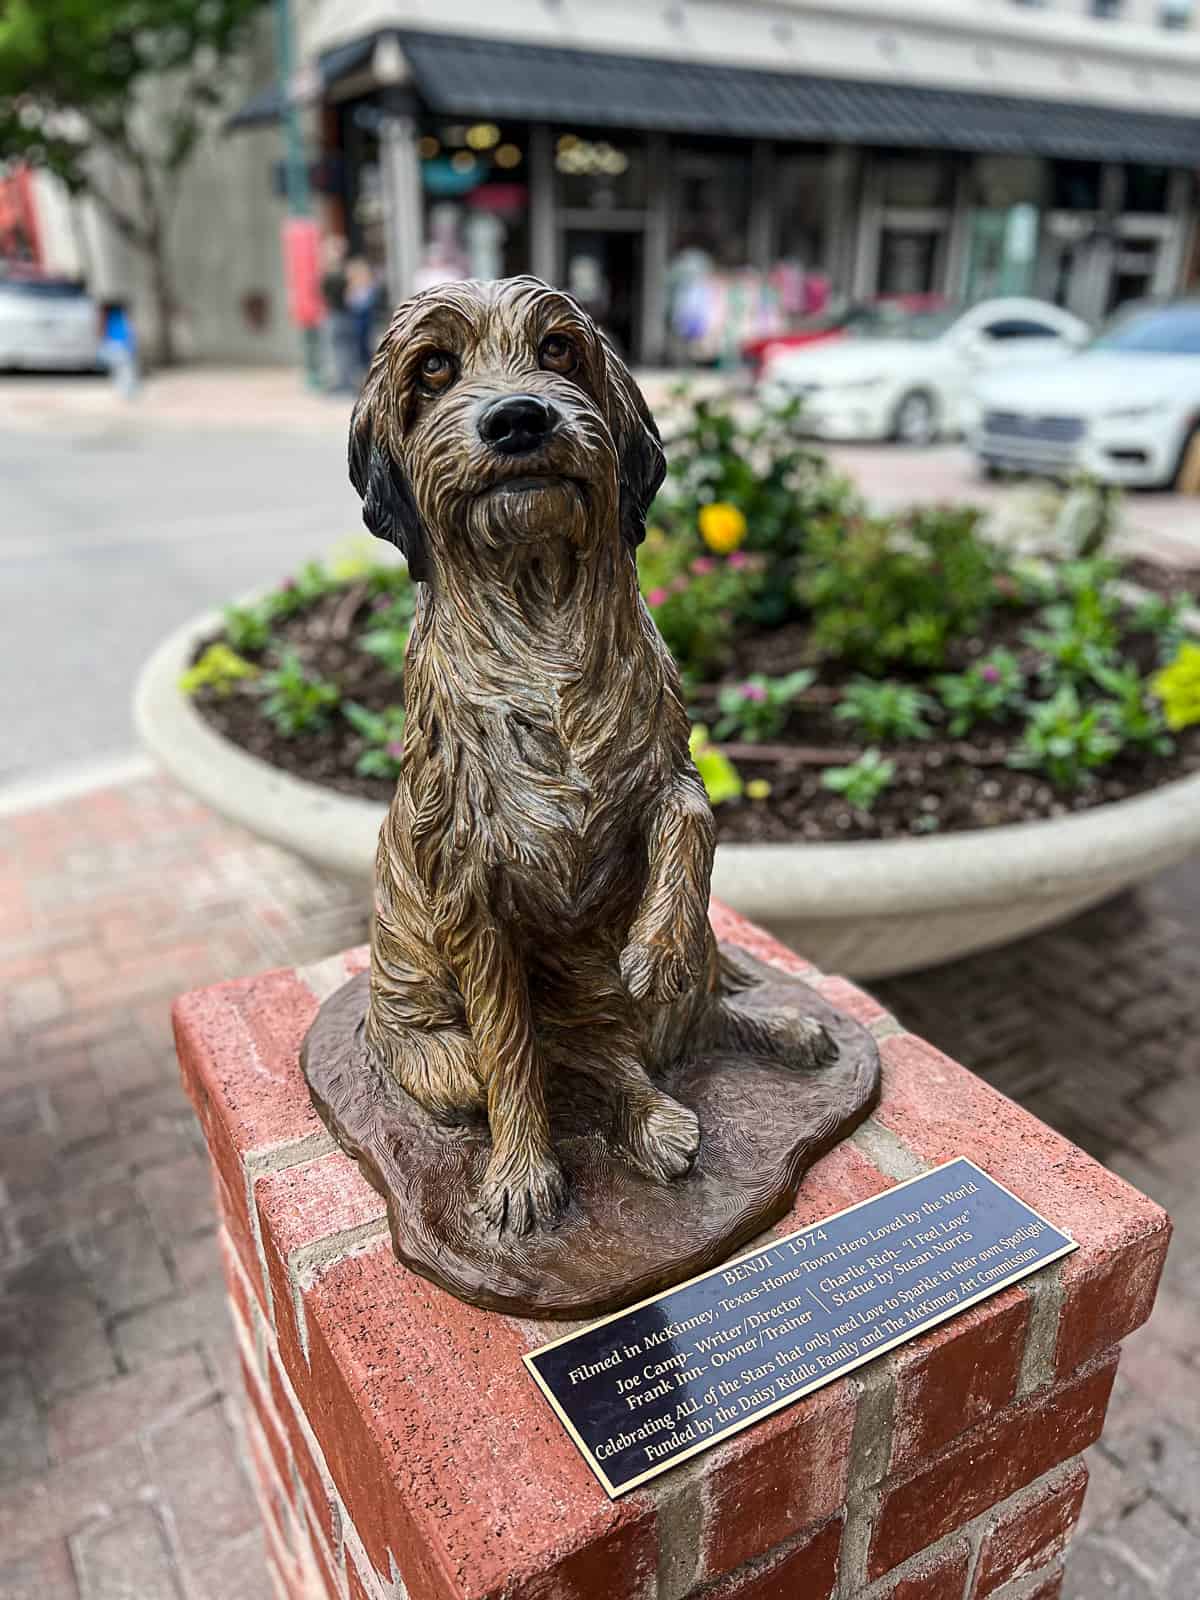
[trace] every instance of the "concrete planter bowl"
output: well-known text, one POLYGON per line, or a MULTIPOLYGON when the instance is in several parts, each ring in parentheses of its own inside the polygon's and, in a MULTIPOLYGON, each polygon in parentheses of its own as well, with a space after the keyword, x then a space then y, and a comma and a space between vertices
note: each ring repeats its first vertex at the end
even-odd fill
MULTIPOLYGON (((792 845, 724 844, 717 849, 713 893, 827 970, 871 979, 931 966, 1016 939, 1080 911, 1200 850, 1200 774, 1134 798, 1069 817, 923 839, 792 845)), ((142 741, 177 781, 231 820, 324 868, 369 884, 384 807, 298 779, 253 757, 212 730, 177 687, 199 640, 218 629, 216 614, 194 619, 167 638, 145 665, 135 692, 135 717, 142 741)))

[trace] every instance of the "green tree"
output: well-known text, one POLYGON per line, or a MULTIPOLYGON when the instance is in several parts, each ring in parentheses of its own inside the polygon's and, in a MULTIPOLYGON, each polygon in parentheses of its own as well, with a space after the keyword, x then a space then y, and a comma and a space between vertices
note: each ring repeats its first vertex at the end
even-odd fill
POLYGON ((242 43, 263 0, 0 0, 0 160, 16 158, 54 172, 74 195, 88 194, 124 239, 146 258, 154 301, 158 355, 166 363, 174 357, 171 329, 172 281, 167 242, 171 206, 182 170, 212 122, 227 76, 227 59, 242 43))

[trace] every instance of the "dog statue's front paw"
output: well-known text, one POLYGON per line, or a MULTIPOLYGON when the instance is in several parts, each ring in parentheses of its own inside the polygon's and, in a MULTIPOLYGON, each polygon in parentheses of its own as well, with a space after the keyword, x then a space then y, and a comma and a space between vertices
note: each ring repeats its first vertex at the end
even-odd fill
POLYGON ((621 955, 621 974, 629 994, 634 1000, 665 1004, 678 999, 696 982, 699 975, 699 966, 689 961, 684 953, 674 944, 630 941, 621 955))
POLYGON ((566 1205, 568 1196, 566 1180, 552 1153, 534 1151, 498 1157, 494 1154, 485 1172, 477 1209, 491 1228, 498 1233, 508 1230, 519 1235, 527 1235, 538 1227, 554 1227, 566 1205))
POLYGON ((642 1103, 628 1108, 622 1119, 620 1142, 631 1160, 645 1175, 657 1181, 668 1181, 684 1176, 694 1163, 700 1144, 700 1129, 698 1119, 692 1111, 667 1095, 656 1091, 642 1103))

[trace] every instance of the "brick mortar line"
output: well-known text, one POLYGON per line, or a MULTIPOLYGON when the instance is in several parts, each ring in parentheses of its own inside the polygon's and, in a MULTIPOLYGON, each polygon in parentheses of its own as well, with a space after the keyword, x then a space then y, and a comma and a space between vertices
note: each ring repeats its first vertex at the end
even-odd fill
POLYGON ((1028 1297, 1030 1310, 1016 1393, 1018 1398, 1022 1398, 1052 1383, 1056 1376, 1055 1362, 1060 1318, 1065 1295, 1062 1274, 1062 1262, 1058 1261, 1023 1281, 1021 1285, 1028 1297))
POLYGON ((318 1158, 336 1148, 334 1139, 323 1127, 297 1140, 286 1141, 268 1150, 249 1152, 241 1157, 246 1208, 270 1319, 274 1322, 273 1294, 262 1241, 261 1226, 254 1193, 254 1186, 258 1178, 276 1173, 318 1158))
POLYGON ((709 1512, 707 1486, 709 1463, 703 1455, 684 1464, 661 1485, 655 1516, 658 1550, 655 1594, 658 1600, 684 1600, 696 1588, 705 1563, 705 1528, 709 1512))
POLYGON ((854 1380, 860 1390, 850 1446, 844 1522, 838 1563, 837 1594, 840 1600, 854 1600, 865 1584, 869 1551, 875 1520, 882 1498, 882 1484, 890 1459, 895 1421, 896 1388, 894 1360, 885 1356, 880 1362, 866 1366, 854 1380))
POLYGON ((370 1220, 325 1236, 291 1252, 286 1259, 285 1272, 289 1285, 293 1311, 302 1352, 306 1363, 310 1362, 307 1317, 303 1300, 305 1290, 313 1285, 321 1272, 340 1261, 367 1250, 390 1235, 387 1217, 370 1220))
MULTIPOLYGON (((231 1248, 228 1258, 243 1281, 241 1285, 247 1303, 261 1324, 259 1331, 263 1339, 266 1359, 273 1361, 273 1367, 306 1446, 310 1451, 325 1489, 333 1504, 341 1525, 343 1543, 351 1552, 365 1581, 378 1589, 378 1600, 409 1600, 395 1563, 394 1554, 389 1550, 391 1573, 389 1593, 379 1588, 380 1578, 361 1543, 353 1519, 349 1514, 327 1464, 322 1447, 296 1394, 290 1377, 280 1357, 273 1330, 267 1326, 258 1309, 241 1260, 231 1248)), ((271 1403, 269 1377, 256 1357, 253 1365, 266 1401, 271 1403)), ((240 1340, 244 1341, 241 1316, 235 1315, 234 1319, 240 1340)), ((306 1487, 301 1483, 300 1491, 307 1506, 311 1510, 306 1487)), ((284 1442, 290 1456, 290 1446, 285 1435, 284 1442)))
MULTIPOLYGON (((852 1590, 845 1600, 874 1600, 898 1580, 917 1572, 929 1560, 957 1541, 965 1539, 969 1547, 969 1563, 963 1594, 965 1600, 970 1597, 977 1573, 984 1537, 993 1521, 1008 1510, 1019 1510, 1023 1500, 1033 1501, 1046 1491, 1065 1481, 1082 1462, 1082 1455, 1075 1455, 1060 1463, 1003 1499, 986 1508, 968 1521, 949 1531, 931 1545, 922 1548, 860 1590, 852 1590)), ((1056 1567, 1059 1557, 1055 1558, 1034 1575, 1023 1574, 1008 1583, 1021 1583, 1031 1576, 1044 1577, 1056 1567)), ((1007 1598, 1007 1588, 1003 1587, 996 1594, 1007 1598)))

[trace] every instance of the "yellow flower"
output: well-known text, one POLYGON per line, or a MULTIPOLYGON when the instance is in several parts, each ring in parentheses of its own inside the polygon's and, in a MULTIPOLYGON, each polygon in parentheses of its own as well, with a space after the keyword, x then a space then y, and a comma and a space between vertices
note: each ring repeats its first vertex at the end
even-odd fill
POLYGON ((1151 681, 1151 691, 1162 703, 1167 724, 1174 731, 1179 731, 1200 722, 1200 646, 1185 642, 1170 664, 1158 673, 1151 681))
POLYGON ((728 554, 737 549, 745 538, 747 531, 746 519, 738 507, 728 502, 713 502, 700 508, 698 519, 700 533, 707 546, 717 554, 728 554))
POLYGON ((769 782, 763 779, 751 779, 745 785, 745 793, 748 798, 755 801, 761 801, 767 799, 771 793, 771 786, 769 782))

